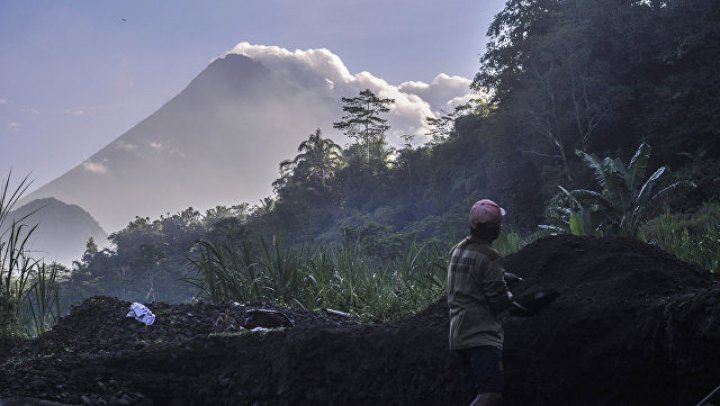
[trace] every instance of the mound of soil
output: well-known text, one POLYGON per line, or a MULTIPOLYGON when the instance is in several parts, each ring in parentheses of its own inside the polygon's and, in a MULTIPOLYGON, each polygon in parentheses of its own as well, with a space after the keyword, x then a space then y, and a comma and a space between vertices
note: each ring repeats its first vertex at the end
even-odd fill
MULTIPOLYGON (((31 397, 72 404, 210 404, 245 405, 346 404, 467 404, 470 395, 456 356, 447 350, 448 309, 444 298, 416 316, 388 324, 359 324, 337 316, 283 309, 295 326, 252 333, 240 327, 250 306, 178 305, 148 304, 157 315, 156 324, 146 329, 142 324, 126 316, 130 303, 108 298, 92 298, 76 308, 51 331, 34 340, 17 345, 1 360, 0 398, 31 397)), ((562 294, 555 302, 532 318, 504 317, 506 389, 506 405, 683 405, 696 403, 720 383, 720 287, 715 277, 679 260, 662 251, 633 240, 617 238, 600 239, 559 236, 540 240, 504 260, 508 269, 526 279, 514 294, 531 294, 539 288, 553 288, 562 294)))
POLYGON ((540 240, 505 260, 505 266, 526 279, 515 294, 529 293, 538 288, 552 288, 562 293, 554 303, 534 317, 525 319, 507 318, 503 323, 506 334, 505 352, 508 404, 537 404, 680 405, 695 404, 720 383, 720 305, 720 288, 712 275, 692 265, 680 261, 666 252, 635 240, 619 238, 596 239, 559 236, 540 240))

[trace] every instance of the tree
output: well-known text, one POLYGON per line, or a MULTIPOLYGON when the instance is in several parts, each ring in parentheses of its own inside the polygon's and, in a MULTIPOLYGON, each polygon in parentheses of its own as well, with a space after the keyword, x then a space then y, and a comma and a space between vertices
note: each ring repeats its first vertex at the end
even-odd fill
POLYGON ((476 98, 454 108, 453 112, 441 115, 440 117, 426 117, 426 123, 431 129, 426 135, 430 137, 429 145, 437 145, 445 141, 455 133, 455 122, 459 117, 463 117, 469 115, 473 115, 487 117, 490 111, 488 104, 482 98, 476 98))
POLYGON ((577 162, 571 151, 614 150, 619 146, 631 148, 637 145, 637 140, 628 137, 616 138, 613 134, 639 133, 628 129, 613 129, 613 116, 629 110, 624 103, 631 94, 628 90, 624 53, 619 37, 626 37, 625 31, 635 32, 638 28, 620 24, 616 20, 630 20, 636 10, 629 3, 612 0, 579 0, 571 2, 552 0, 509 0, 504 10, 497 15, 487 34, 492 37, 473 85, 476 89, 485 89, 493 93, 495 103, 501 104, 509 119, 523 124, 523 154, 538 158, 557 168, 560 176, 573 183, 577 162), (607 11, 619 8, 620 17, 607 11))
POLYGON ((649 177, 645 180, 645 174, 650 158, 651 147, 643 142, 637 150, 627 168, 620 159, 607 157, 601 160, 593 154, 577 151, 578 155, 594 173, 597 181, 602 188, 599 192, 585 189, 567 190, 560 185, 562 193, 557 201, 558 205, 552 209, 559 214, 556 218, 562 221, 573 234, 598 234, 602 235, 615 234, 636 236, 640 227, 667 202, 680 196, 683 191, 696 186, 690 181, 684 180, 676 181, 659 189, 663 178, 668 172, 665 166, 660 167, 649 177))
MULTIPOLYGON (((647 140, 656 146, 656 157, 679 165, 683 158, 676 154, 681 151, 693 153, 699 150, 707 151, 707 157, 716 161, 720 153, 720 84, 717 63, 720 58, 720 25, 716 23, 720 18, 720 3, 712 0, 663 1, 652 0, 646 7, 654 17, 647 36, 653 41, 634 41, 641 44, 649 42, 655 46, 653 55, 642 55, 643 60, 655 62, 650 68, 643 65, 638 85, 648 90, 642 96, 643 115, 637 114, 638 128, 647 132, 647 140), (647 75, 648 70, 654 74, 647 75)), ((720 191, 715 187, 715 200, 720 191)))
POLYGON ((244 202, 230 207, 221 206, 217 206, 214 208, 206 210, 204 218, 205 225, 209 227, 213 226, 217 222, 230 218, 234 218, 241 222, 245 222, 249 214, 250 207, 248 203, 244 202))
POLYGON ((89 237, 89 238, 86 244, 86 248, 82 256, 80 261, 73 261, 73 265, 76 269, 81 270, 87 269, 87 268, 93 261, 95 257, 99 252, 98 247, 93 237, 89 237))
POLYGON ((368 89, 359 92, 359 96, 351 98, 342 97, 343 111, 347 113, 339 122, 333 123, 333 127, 342 131, 348 136, 356 140, 356 144, 364 147, 366 163, 370 163, 374 159, 383 162, 386 143, 386 133, 390 127, 386 124, 387 120, 381 117, 382 113, 387 113, 395 100, 390 98, 380 98, 368 89))
POLYGON ((342 148, 337 144, 328 138, 322 138, 321 130, 317 129, 314 133, 310 134, 307 140, 303 141, 298 148, 299 154, 291 161, 283 161, 281 164, 281 172, 284 167, 293 167, 295 177, 301 177, 306 183, 318 183, 325 187, 327 181, 334 175, 334 171, 338 168, 342 161, 342 148))

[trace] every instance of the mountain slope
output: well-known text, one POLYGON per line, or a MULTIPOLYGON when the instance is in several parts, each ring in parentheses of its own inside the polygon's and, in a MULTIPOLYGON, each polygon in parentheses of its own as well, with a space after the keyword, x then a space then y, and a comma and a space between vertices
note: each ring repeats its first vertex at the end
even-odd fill
POLYGON ((46 262, 57 261, 67 266, 71 265, 72 261, 79 260, 86 247, 87 240, 92 237, 99 246, 105 245, 107 238, 107 234, 98 223, 87 211, 76 205, 69 205, 53 198, 45 198, 31 201, 10 213, 9 219, 19 219, 31 215, 23 222, 31 226, 38 225, 30 241, 30 248, 36 258, 44 257, 46 262))
POLYGON ((178 95, 157 111, 80 165, 29 195, 24 201, 46 197, 52 197, 84 207, 95 215, 100 223, 109 230, 119 230, 136 216, 156 216, 165 212, 175 212, 190 206, 203 208, 221 204, 234 204, 244 201, 254 203, 271 193, 271 182, 277 175, 277 164, 292 155, 298 143, 321 123, 329 123, 336 113, 330 109, 332 95, 326 84, 307 86, 301 81, 315 79, 298 77, 296 83, 290 82, 249 58, 241 55, 231 54, 213 62, 178 95))

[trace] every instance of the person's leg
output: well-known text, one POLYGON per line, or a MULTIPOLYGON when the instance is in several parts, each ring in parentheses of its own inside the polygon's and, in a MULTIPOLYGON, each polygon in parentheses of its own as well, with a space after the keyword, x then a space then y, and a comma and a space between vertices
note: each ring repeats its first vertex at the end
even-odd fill
POLYGON ((471 375, 475 386, 476 396, 470 406, 494 406, 498 405, 502 402, 503 380, 502 350, 489 346, 482 346, 473 348, 468 350, 468 355, 471 371, 471 375))
POLYGON ((458 355, 463 373, 463 387, 462 385, 463 393, 462 398, 464 402, 472 402, 476 395, 476 385, 473 377, 471 363, 471 351, 466 349, 461 350, 457 350, 456 353, 458 355))

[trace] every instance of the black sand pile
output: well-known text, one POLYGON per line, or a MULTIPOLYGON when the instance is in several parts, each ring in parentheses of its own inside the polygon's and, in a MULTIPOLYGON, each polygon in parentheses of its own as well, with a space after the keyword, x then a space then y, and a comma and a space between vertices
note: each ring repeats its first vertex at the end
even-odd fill
MULTIPOLYGON (((156 324, 147 329, 137 321, 124 317, 130 303, 98 297, 79 306, 52 331, 33 341, 15 347, 1 367, 0 398, 23 396, 77 404, 225 404, 229 405, 362 404, 466 404, 467 396, 455 356, 447 350, 447 304, 442 300, 413 318, 382 325, 361 325, 336 316, 284 310, 295 323, 295 327, 252 333, 240 328, 249 307, 198 305, 149 305, 157 315, 156 324)), ((553 288, 562 295, 534 318, 505 317, 506 405, 692 405, 720 383, 720 289, 714 277, 659 250, 636 241, 617 238, 599 239, 564 236, 542 239, 505 260, 506 267, 526 279, 515 293, 521 296, 540 288, 553 288)))
POLYGON ((507 397, 510 404, 535 404, 680 405, 695 404, 720 383, 720 288, 712 274, 680 261, 663 251, 631 239, 616 238, 600 239, 563 236, 540 240, 505 260, 506 267, 526 278, 517 295, 542 287, 556 289, 562 294, 551 306, 531 319, 508 318, 504 324, 506 333, 507 397))

